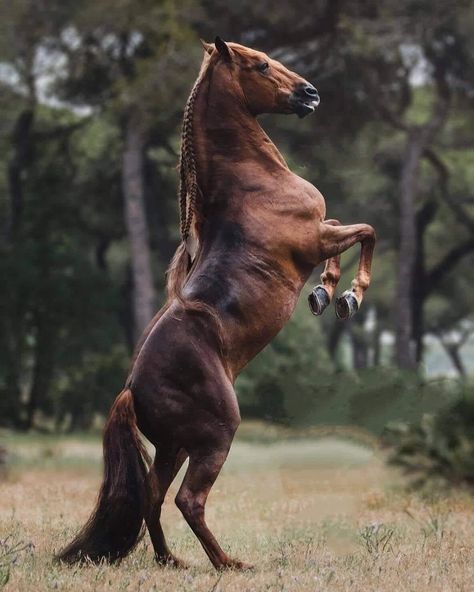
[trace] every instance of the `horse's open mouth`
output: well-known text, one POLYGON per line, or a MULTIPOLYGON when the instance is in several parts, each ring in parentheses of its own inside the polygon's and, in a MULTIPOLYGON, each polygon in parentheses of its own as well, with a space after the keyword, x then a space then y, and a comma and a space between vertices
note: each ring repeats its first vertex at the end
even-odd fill
POLYGON ((319 105, 320 101, 319 95, 317 95, 310 99, 303 99, 299 97, 292 96, 290 99, 290 103, 294 111, 300 119, 314 112, 316 107, 319 105))

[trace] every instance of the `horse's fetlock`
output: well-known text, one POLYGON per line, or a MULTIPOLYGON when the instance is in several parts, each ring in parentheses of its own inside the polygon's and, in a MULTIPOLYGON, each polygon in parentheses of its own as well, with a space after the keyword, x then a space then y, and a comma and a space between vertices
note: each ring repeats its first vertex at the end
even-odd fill
POLYGON ((328 284, 332 286, 337 286, 338 283, 341 275, 340 269, 332 271, 325 271, 321 276, 321 280, 324 285, 328 284))

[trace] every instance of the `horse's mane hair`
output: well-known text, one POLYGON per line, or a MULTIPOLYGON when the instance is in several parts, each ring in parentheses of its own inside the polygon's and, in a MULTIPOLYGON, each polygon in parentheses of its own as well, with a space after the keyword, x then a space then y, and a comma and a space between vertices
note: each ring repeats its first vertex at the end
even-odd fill
POLYGON ((191 257, 187 249, 187 241, 191 232, 196 232, 199 241, 199 232, 196 217, 200 215, 199 208, 202 204, 202 196, 197 179, 196 156, 194 144, 193 123, 195 101, 204 78, 211 62, 210 58, 205 58, 198 76, 192 88, 184 109, 181 142, 181 148, 179 164, 179 204, 181 241, 174 255, 167 272, 167 302, 151 322, 149 326, 153 326, 172 304, 173 300, 177 300, 186 310, 205 314, 214 321, 217 331, 217 337, 221 351, 223 353, 223 333, 221 320, 216 310, 205 303, 195 299, 190 300, 183 297, 182 290, 191 270, 192 262, 191 257))
POLYGON ((187 241, 196 214, 197 198, 201 192, 197 180, 196 157, 194 145, 194 134, 193 125, 195 101, 197 96, 209 64, 209 59, 203 63, 199 74, 192 88, 184 109, 181 139, 181 146, 179 164, 179 189, 178 193, 179 197, 180 225, 181 236, 183 241, 187 241))
MULTIPOLYGON (((178 194, 179 198, 180 228, 182 241, 186 242, 191 231, 193 223, 200 214, 199 209, 203 203, 197 203, 202 196, 197 180, 196 157, 194 146, 193 121, 195 101, 202 83, 212 61, 208 53, 203 62, 198 76, 192 88, 184 109, 181 139, 181 145, 179 163, 179 187, 178 194)), ((255 54, 253 50, 235 43, 228 43, 232 50, 244 56, 251 56, 255 54)), ((194 227, 197 234, 199 229, 194 227)))
MULTIPOLYGON (((184 109, 181 138, 181 145, 179 163, 179 187, 178 194, 179 198, 180 230, 182 241, 186 244, 194 222, 196 222, 196 215, 201 214, 198 210, 202 203, 197 204, 198 198, 203 198, 197 180, 196 157, 194 146, 193 122, 195 101, 202 83, 212 61, 208 53, 203 62, 198 76, 192 88, 184 109)), ((255 54, 255 51, 235 43, 228 43, 233 51, 245 57, 249 57, 255 54)), ((195 224, 194 230, 198 235, 198 229, 195 224)))
POLYGON ((194 134, 193 123, 195 102, 210 61, 209 59, 204 59, 200 72, 192 88, 184 109, 181 138, 181 145, 179 163, 179 187, 178 191, 179 205, 181 242, 178 247, 167 272, 167 289, 168 303, 175 298, 184 303, 181 294, 181 290, 188 275, 191 267, 191 257, 187 249, 187 242, 192 231, 197 232, 196 218, 198 203, 198 198, 201 194, 197 178, 196 156, 194 142, 194 134))

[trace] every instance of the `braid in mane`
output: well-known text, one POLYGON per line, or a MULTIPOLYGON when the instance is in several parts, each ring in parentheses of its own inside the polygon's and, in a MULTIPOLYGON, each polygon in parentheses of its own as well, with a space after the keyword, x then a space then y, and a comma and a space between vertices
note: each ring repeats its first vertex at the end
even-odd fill
POLYGON ((186 248, 186 243, 191 231, 192 225, 197 213, 197 197, 200 192, 197 180, 196 155, 194 145, 193 121, 195 101, 207 68, 208 62, 203 66, 187 100, 183 116, 179 165, 179 189, 178 193, 179 203, 181 242, 173 258, 167 273, 167 285, 168 301, 177 298, 182 300, 180 292, 191 267, 191 258, 186 248))
MULTIPOLYGON (((186 242, 190 234, 193 221, 196 217, 197 209, 197 197, 201 195, 197 180, 196 157, 194 145, 193 120, 195 101, 210 62, 205 60, 198 77, 191 91, 184 110, 179 165, 179 202, 181 242, 176 251, 167 272, 167 302, 150 323, 142 338, 142 344, 150 331, 172 304, 173 300, 177 300, 185 310, 202 313, 214 322, 220 351, 225 359, 224 348, 223 328, 218 312, 211 306, 198 300, 183 298, 182 290, 190 270, 192 261, 186 247, 186 242)), ((138 354, 141 345, 137 349, 138 354)))
POLYGON ((186 104, 184 112, 181 141, 181 149, 179 166, 180 178, 179 195, 180 217, 180 228, 183 241, 187 240, 196 211, 196 200, 199 189, 197 181, 196 158, 194 147, 193 124, 194 105, 203 77, 204 70, 202 70, 192 89, 186 104))

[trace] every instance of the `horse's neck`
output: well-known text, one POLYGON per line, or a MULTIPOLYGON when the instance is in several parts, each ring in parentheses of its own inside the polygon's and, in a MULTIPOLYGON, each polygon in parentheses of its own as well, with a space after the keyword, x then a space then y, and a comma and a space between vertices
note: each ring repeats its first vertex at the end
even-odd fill
POLYGON ((283 157, 255 118, 248 110, 243 99, 234 89, 230 83, 227 87, 224 80, 215 80, 214 75, 204 78, 197 96, 193 116, 193 131, 198 173, 198 181, 204 195, 213 190, 212 184, 217 179, 225 178, 226 174, 239 168, 239 172, 245 175, 245 166, 255 170, 255 165, 260 165, 270 176, 275 168, 288 168, 283 157))

